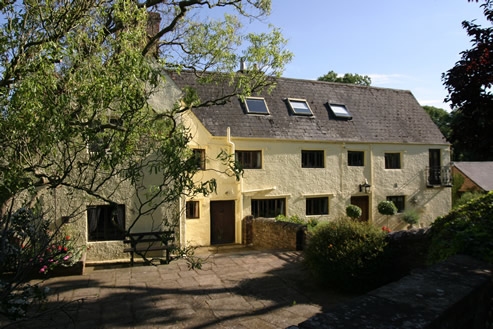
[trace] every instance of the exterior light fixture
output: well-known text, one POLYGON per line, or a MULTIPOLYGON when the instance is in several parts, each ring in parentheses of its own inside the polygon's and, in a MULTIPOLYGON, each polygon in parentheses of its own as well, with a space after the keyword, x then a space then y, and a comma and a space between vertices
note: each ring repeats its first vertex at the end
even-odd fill
POLYGON ((368 194, 370 193, 370 190, 371 186, 365 178, 365 182, 364 184, 360 184, 359 187, 360 192, 368 194))

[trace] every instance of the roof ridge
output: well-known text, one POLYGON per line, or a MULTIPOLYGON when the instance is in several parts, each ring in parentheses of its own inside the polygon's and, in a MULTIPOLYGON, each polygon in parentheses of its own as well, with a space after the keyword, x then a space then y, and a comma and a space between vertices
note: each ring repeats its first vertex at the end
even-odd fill
POLYGON ((324 81, 315 80, 300 78, 279 77, 279 78, 274 77, 274 78, 279 79, 298 81, 308 82, 312 82, 322 84, 327 84, 339 86, 349 87, 362 88, 375 89, 386 90, 390 90, 402 92, 412 93, 411 91, 406 89, 392 88, 385 87, 369 86, 347 83, 334 82, 324 81))

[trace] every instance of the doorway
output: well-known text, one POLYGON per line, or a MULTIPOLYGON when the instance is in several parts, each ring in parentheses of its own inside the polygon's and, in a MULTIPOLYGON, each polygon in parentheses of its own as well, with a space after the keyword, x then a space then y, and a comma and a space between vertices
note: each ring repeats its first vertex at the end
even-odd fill
POLYGON ((218 244, 235 243, 235 201, 211 201, 210 204, 211 230, 211 244, 218 244))
POLYGON ((350 201, 352 205, 355 205, 361 208, 362 212, 361 216, 356 220, 363 222, 367 222, 369 219, 369 197, 367 196, 352 196, 350 201))

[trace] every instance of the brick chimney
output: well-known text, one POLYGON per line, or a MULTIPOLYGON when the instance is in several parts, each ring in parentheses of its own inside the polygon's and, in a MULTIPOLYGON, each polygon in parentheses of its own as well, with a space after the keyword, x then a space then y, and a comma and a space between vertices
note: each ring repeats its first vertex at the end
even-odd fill
MULTIPOLYGON (((156 35, 160 30, 161 17, 159 13, 155 12, 148 12, 147 31, 148 37, 149 39, 156 35)), ((154 57, 158 57, 158 48, 157 41, 148 52, 149 55, 154 57)))

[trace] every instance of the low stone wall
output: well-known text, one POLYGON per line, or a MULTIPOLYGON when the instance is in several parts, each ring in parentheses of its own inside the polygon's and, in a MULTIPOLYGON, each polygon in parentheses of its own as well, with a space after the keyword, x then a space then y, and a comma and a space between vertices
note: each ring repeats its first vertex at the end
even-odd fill
POLYGON ((261 249, 277 249, 298 250, 302 250, 305 242, 306 231, 306 227, 307 226, 288 222, 276 221, 274 219, 260 218, 253 218, 249 216, 244 219, 243 224, 243 243, 261 249))
POLYGON ((417 228, 413 229, 393 232, 387 235, 388 247, 387 247, 391 253, 392 262, 391 267, 398 278, 408 274, 412 270, 418 268, 422 268, 426 266, 427 255, 431 240, 429 233, 429 228, 417 228))
POLYGON ((492 266, 484 263, 467 256, 455 256, 446 261, 435 265, 429 268, 416 271, 400 280, 377 289, 354 299, 349 302, 338 305, 327 312, 319 314, 291 328, 313 329, 352 328, 372 328, 376 329, 401 328, 414 328, 433 329, 443 328, 452 329, 467 328, 476 329, 493 327, 493 283, 492 266))

